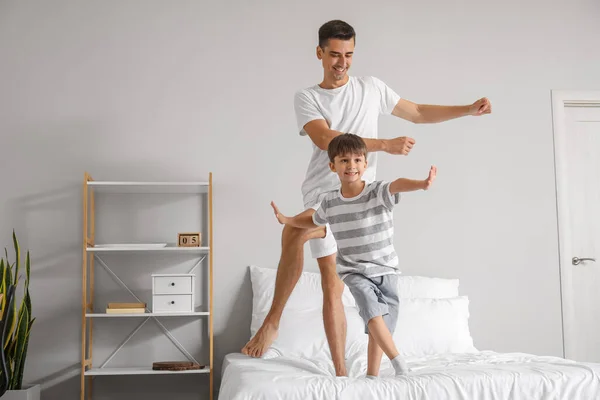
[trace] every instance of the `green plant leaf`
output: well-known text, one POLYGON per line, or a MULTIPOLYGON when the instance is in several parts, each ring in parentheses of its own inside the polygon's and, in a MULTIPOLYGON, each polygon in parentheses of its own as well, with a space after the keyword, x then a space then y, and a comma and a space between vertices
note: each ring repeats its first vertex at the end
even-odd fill
POLYGON ((12 390, 11 383, 11 378, 13 375, 13 368, 12 363, 11 361, 7 359, 7 363, 8 381, 8 390, 12 390))
POLYGON ((22 360, 20 364, 20 368, 17 373, 19 385, 21 387, 23 379, 25 364, 26 356, 27 358, 29 340, 30 338, 31 328, 35 319, 36 318, 33 318, 30 323, 27 330, 25 338, 24 345, 21 352, 22 356, 22 360))
MULTIPOLYGON (((0 293, 5 294, 6 294, 6 288, 4 283, 5 281, 5 266, 4 259, 0 257, 0 280, 1 278, 0 287, 0 293)), ((0 316, 4 316, 4 311, 6 300, 6 296, 3 296, 2 299, 0 307, 0 316)))
MULTIPOLYGON (((32 327, 35 320, 32 316, 32 304, 29 289, 31 266, 30 252, 27 251, 25 263, 26 275, 24 280, 23 297, 19 305, 14 301, 12 307, 7 308, 7 300, 4 295, 0 305, 3 319, 8 329, 4 343, 0 344, 4 348, 7 364, 7 378, 9 390, 20 390, 22 386, 29 341, 32 327)), ((4 252, 6 259, 0 258, 0 293, 6 294, 8 288, 13 285, 18 289, 18 284, 23 281, 20 277, 22 264, 20 247, 14 229, 13 231, 13 244, 15 252, 15 262, 11 264, 8 257, 8 252, 6 248, 4 252)))
POLYGON ((12 284, 13 279, 12 276, 12 266, 15 264, 11 265, 10 264, 6 247, 5 250, 5 257, 6 269, 7 275, 4 284, 5 282, 5 288, 8 288, 9 285, 12 284))
POLYGON ((15 265, 16 265, 15 269, 14 282, 15 287, 19 286, 18 285, 19 278, 20 262, 20 247, 14 229, 13 230, 13 243, 15 254, 15 265))
POLYGON ((4 317, 5 321, 8 325, 10 327, 7 335, 5 339, 4 348, 8 350, 9 353, 12 349, 11 342, 13 337, 17 321, 17 307, 16 302, 13 302, 13 306, 11 310, 8 311, 8 316, 4 317))
POLYGON ((21 389, 25 358, 23 353, 27 342, 27 334, 29 326, 29 319, 30 315, 28 309, 23 305, 20 314, 15 337, 15 350, 13 355, 14 363, 14 374, 12 378, 12 386, 16 391, 21 389))

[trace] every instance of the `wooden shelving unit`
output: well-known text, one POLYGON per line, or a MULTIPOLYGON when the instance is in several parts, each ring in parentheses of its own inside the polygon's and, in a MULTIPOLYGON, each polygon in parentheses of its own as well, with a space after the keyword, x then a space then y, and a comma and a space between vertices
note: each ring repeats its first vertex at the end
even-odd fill
MULTIPOLYGON (((84 175, 83 190, 82 299, 81 384, 80 400, 92 398, 92 379, 99 376, 122 375, 163 375, 176 374, 209 375, 209 399, 213 400, 214 386, 213 374, 214 370, 213 356, 214 352, 213 341, 213 188, 211 172, 207 182, 145 182, 95 181, 87 171, 84 175), (119 314, 108 314, 94 311, 94 288, 95 260, 111 274, 118 277, 100 258, 103 253, 166 252, 196 254, 201 257, 196 266, 200 265, 208 256, 208 287, 209 311, 195 312, 150 312, 147 306, 145 313, 119 314), (207 194, 208 234, 208 247, 179 247, 175 244, 164 246, 157 246, 153 244, 139 244, 119 243, 96 245, 95 240, 95 206, 94 199, 96 193, 183 193, 207 194), (153 319, 174 344, 192 361, 197 362, 157 319, 166 317, 208 318, 209 358, 208 364, 204 369, 177 371, 155 371, 150 367, 113 368, 105 366, 148 320, 153 319), (97 318, 131 318, 144 319, 140 324, 100 367, 93 366, 93 336, 94 330, 93 321, 97 318)), ((116 278, 124 288, 139 301, 137 297, 121 280, 116 278)))

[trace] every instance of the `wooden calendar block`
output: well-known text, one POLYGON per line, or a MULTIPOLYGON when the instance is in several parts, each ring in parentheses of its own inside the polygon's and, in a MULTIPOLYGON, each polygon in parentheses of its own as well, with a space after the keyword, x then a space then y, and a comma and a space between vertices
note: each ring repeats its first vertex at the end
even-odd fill
POLYGON ((179 247, 201 247, 201 233, 197 232, 192 233, 178 233, 178 238, 177 243, 179 247))

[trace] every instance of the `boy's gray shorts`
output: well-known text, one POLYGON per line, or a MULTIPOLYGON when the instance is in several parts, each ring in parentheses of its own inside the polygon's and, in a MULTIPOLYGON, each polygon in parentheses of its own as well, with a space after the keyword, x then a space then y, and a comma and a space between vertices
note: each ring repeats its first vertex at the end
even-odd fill
POLYGON ((369 278, 359 274, 350 274, 344 278, 344 282, 348 287, 356 302, 361 317, 365 323, 365 333, 368 333, 368 324, 369 320, 377 316, 382 316, 387 326, 392 334, 395 330, 397 321, 399 300, 397 290, 398 278, 398 274, 390 274, 369 278))

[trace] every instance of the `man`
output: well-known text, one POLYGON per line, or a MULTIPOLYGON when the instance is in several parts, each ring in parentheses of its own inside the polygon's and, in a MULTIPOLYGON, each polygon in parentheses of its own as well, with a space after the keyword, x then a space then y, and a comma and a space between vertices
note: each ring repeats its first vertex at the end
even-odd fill
MULTIPOLYGON (((485 97, 471 104, 463 106, 444 106, 416 104, 400 97, 382 81, 374 77, 354 77, 348 75, 355 47, 355 30, 344 21, 334 20, 323 24, 318 31, 319 41, 316 51, 317 57, 322 63, 324 74, 322 83, 297 92, 295 96, 295 109, 300 136, 308 135, 313 143, 313 151, 302 187, 304 207, 319 208, 319 194, 339 187, 339 178, 328 167, 327 147, 331 140, 342 133, 354 133, 361 136, 367 144, 369 166, 362 177, 368 184, 375 179, 377 152, 385 152, 396 155, 408 155, 415 143, 414 139, 407 137, 399 137, 392 139, 379 139, 377 132, 379 114, 390 114, 414 123, 436 123, 470 115, 483 115, 491 112, 491 104, 485 97)), ((323 295, 323 310, 325 330, 337 376, 347 376, 345 362, 346 320, 341 298, 344 286, 336 272, 336 242, 327 226, 311 229, 291 227, 286 225, 282 233, 282 252, 278 268, 273 302, 263 324, 252 339, 242 348, 242 353, 254 357, 261 357, 276 339, 281 316, 286 303, 302 272, 304 244, 309 240, 312 256, 317 259, 321 275, 323 295)))

